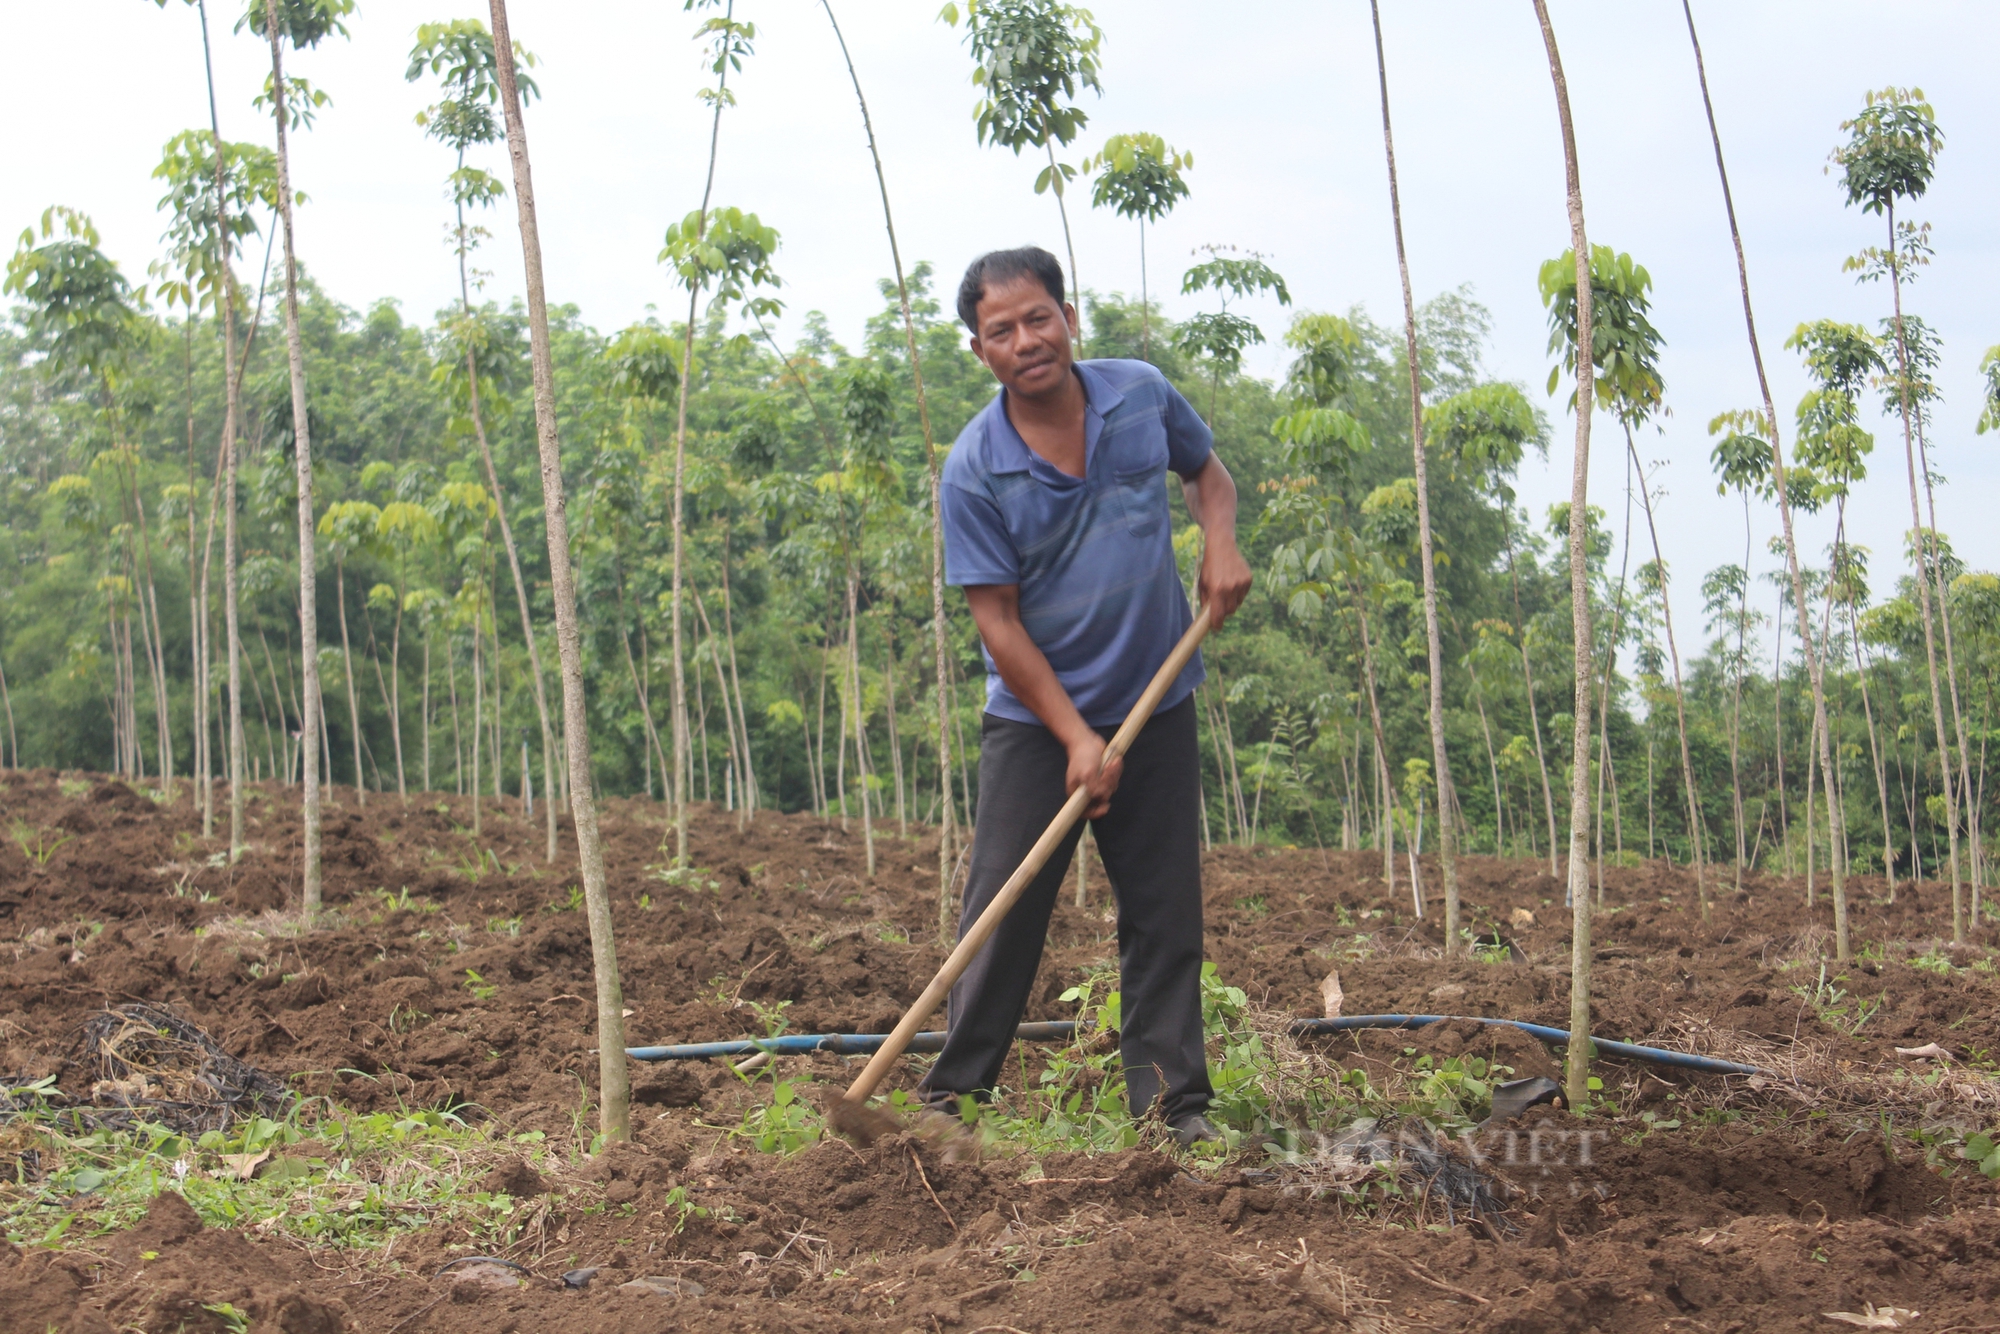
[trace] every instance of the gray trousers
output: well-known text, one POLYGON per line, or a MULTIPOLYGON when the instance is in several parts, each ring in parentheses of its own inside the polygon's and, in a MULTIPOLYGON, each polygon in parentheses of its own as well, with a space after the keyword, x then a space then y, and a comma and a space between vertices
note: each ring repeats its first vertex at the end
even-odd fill
MULTIPOLYGON (((1204 1050, 1200 997, 1203 933, 1199 850, 1200 790, 1195 708, 1192 697, 1150 719, 1126 756, 1123 777, 1106 814, 1090 823, 1117 902, 1121 987, 1120 1053, 1133 1115, 1156 1110, 1170 1122, 1205 1110, 1212 1096, 1204 1050)), ((920 1088, 927 1104, 948 1110, 961 1094, 987 1095, 999 1079, 1036 977, 1053 908, 1081 834, 1078 822, 950 992, 947 1044, 920 1088)), ((978 810, 960 921, 961 937, 1003 885, 1066 801, 1067 752, 1046 728, 986 715, 982 724, 978 810)))

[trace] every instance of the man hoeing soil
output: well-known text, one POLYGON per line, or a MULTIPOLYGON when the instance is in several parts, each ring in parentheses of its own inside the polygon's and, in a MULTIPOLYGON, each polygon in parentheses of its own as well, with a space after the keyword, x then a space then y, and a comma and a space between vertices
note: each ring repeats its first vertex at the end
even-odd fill
MULTIPOLYGON (((1064 299, 1063 270, 1053 255, 1033 247, 988 253, 969 266, 958 292, 958 314, 972 332, 971 349, 999 380, 1001 391, 961 432, 944 468, 942 493, 947 582, 964 589, 984 645, 988 673, 975 830, 960 932, 975 921, 1076 787, 1089 788, 1088 819, 1117 899, 1122 997, 1120 1047, 1131 1111, 1161 1115, 1184 1144, 1212 1137, 1199 990, 1203 937, 1198 833, 1201 795, 1193 692, 1205 675, 1199 657, 1192 658, 1123 758, 1101 768, 1106 743, 1193 619, 1175 566, 1165 473, 1179 474, 1189 514, 1205 533, 1199 592, 1217 626, 1243 601, 1252 578, 1235 542, 1236 488, 1198 414, 1151 364, 1126 360, 1075 361, 1076 311, 1064 299)), ((1077 825, 950 992, 948 1041, 921 1088, 928 1105, 947 1112, 962 1094, 985 1095, 997 1081, 1036 975, 1053 906, 1083 827, 1077 825)))

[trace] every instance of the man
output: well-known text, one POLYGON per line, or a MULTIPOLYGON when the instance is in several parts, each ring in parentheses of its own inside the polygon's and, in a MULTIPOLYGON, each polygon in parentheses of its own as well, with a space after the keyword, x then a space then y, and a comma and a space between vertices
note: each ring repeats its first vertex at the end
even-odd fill
MULTIPOLYGON (((972 350, 1000 382, 1000 393, 959 435, 942 475, 947 581, 964 589, 983 642, 988 672, 976 828, 960 931, 977 919, 1075 788, 1089 788, 1088 817, 1117 900, 1122 996, 1121 1056, 1132 1113, 1160 1115, 1184 1145, 1217 1137, 1204 1114, 1211 1098, 1201 1023, 1202 905, 1198 840, 1200 785, 1193 692, 1205 675, 1198 655, 1184 669, 1122 760, 1103 765, 1105 746, 1192 620, 1175 564, 1165 472, 1179 474, 1189 514, 1205 531, 1200 593, 1217 627, 1243 601, 1252 578, 1235 542, 1236 489, 1197 413, 1152 365, 1129 360, 1074 361, 1077 313, 1064 299, 1063 270, 1053 254, 1033 247, 985 254, 968 267, 957 298, 972 350)), ((1082 832, 1074 828, 951 992, 947 1043, 921 1090, 930 1107, 948 1111, 963 1094, 985 1095, 999 1078, 1038 968, 1051 911, 1082 832)))

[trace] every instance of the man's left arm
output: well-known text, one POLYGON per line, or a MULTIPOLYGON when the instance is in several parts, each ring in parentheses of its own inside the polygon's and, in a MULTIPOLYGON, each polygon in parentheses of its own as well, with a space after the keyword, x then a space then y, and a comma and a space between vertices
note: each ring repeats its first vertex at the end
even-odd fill
POLYGON ((1170 464, 1181 477, 1185 503, 1194 522, 1204 530, 1203 555, 1198 587, 1201 602, 1211 610, 1212 628, 1218 629, 1241 604, 1251 587, 1252 574, 1236 543, 1237 490, 1230 474, 1214 450, 1211 431, 1185 399, 1169 386, 1166 419, 1170 464), (1183 463, 1194 463, 1190 470, 1183 463))

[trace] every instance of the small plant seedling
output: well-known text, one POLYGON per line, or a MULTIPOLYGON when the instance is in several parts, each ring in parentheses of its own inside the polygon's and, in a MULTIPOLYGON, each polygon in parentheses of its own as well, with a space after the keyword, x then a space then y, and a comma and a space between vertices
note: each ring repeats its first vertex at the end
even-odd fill
POLYGON ((467 989, 479 1000, 488 1000, 498 992, 498 985, 487 983, 481 974, 469 967, 465 972, 467 989))
POLYGON ((222 1303, 204 1304, 203 1309, 215 1315, 230 1334, 247 1334, 250 1327, 250 1316, 227 1301, 222 1303))
POLYGON ((568 889, 566 898, 548 903, 544 906, 544 911, 551 914, 567 911, 580 911, 584 905, 584 895, 580 885, 572 885, 568 889))
POLYGON ((1911 967, 1940 976, 1949 977, 1956 971, 1949 957, 1935 948, 1911 960, 1911 967))
POLYGON ((16 820, 12 826, 11 835, 26 857, 40 867, 45 867, 52 856, 72 837, 67 831, 27 825, 24 821, 16 820))
POLYGON ((1235 907, 1254 918, 1260 918, 1268 914, 1269 908, 1266 896, 1259 894, 1237 900, 1235 907))
POLYGON ((895 944, 906 944, 910 941, 908 934, 897 924, 893 922, 879 923, 876 932, 877 938, 884 943, 895 944))

